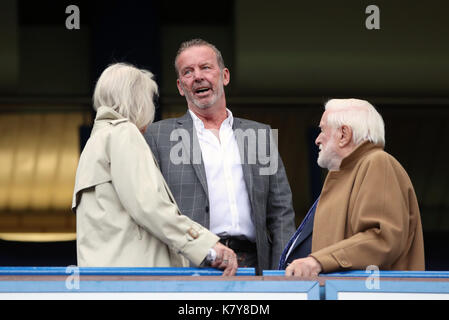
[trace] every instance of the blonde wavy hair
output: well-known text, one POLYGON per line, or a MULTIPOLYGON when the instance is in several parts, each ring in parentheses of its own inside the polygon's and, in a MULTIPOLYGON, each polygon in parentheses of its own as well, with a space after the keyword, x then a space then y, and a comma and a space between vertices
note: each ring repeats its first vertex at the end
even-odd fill
POLYGON ((124 63, 115 63, 105 69, 98 80, 95 89, 93 97, 93 103, 95 111, 101 106, 106 106, 111 108, 136 125, 139 130, 143 128, 154 120, 155 110, 154 100, 158 93, 158 86, 154 79, 154 75, 149 71, 144 69, 139 69, 130 64, 124 63))

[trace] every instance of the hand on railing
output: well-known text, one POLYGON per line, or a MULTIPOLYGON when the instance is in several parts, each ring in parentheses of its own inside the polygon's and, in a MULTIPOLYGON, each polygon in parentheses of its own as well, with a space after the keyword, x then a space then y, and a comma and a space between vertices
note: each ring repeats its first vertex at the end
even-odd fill
POLYGON ((232 276, 236 273, 238 266, 237 257, 233 250, 225 246, 219 242, 217 242, 212 249, 214 249, 217 254, 215 260, 211 262, 211 266, 215 268, 223 269, 223 276, 232 276))
POLYGON ((286 276, 309 277, 317 277, 322 270, 321 264, 313 257, 303 258, 294 260, 293 262, 289 264, 285 271, 286 276))

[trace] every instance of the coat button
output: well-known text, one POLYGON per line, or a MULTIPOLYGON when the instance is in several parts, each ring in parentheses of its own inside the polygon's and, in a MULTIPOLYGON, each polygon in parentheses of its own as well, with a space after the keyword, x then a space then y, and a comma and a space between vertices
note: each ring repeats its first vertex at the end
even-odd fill
POLYGON ((193 239, 197 239, 199 236, 199 235, 198 231, 197 231, 192 228, 191 227, 188 231, 188 233, 193 239))
POLYGON ((208 214, 209 210, 209 206, 206 206, 205 209, 205 210, 208 214))

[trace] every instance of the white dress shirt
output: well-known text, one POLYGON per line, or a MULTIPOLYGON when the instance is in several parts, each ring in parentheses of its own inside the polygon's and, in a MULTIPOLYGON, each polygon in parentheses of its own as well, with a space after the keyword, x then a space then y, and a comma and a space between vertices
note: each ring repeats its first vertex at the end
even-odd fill
POLYGON ((228 116, 222 123, 219 130, 219 140, 210 129, 205 129, 204 123, 189 109, 197 134, 207 179, 210 213, 210 231, 220 236, 244 236, 251 241, 255 242, 255 227, 251 217, 251 207, 246 186, 243 175, 241 158, 238 146, 232 129, 233 121, 233 117, 231 111, 227 109, 228 116))

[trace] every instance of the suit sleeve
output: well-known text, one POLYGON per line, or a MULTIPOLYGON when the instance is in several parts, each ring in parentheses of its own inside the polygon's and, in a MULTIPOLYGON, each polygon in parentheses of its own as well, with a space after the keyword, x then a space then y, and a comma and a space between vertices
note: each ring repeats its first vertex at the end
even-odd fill
POLYGON ((200 265, 206 256, 209 250, 219 239, 218 237, 197 223, 180 214, 178 208, 171 200, 162 176, 143 137, 134 125, 128 123, 119 125, 112 135, 110 143, 111 167, 112 181, 121 202, 126 210, 138 224, 174 250, 183 255, 196 265, 200 265))
MULTIPOLYGON (((295 231, 295 214, 293 208, 291 191, 284 166, 276 145, 272 145, 270 149, 271 154, 277 158, 277 170, 274 171, 274 174, 269 175, 269 186, 267 204, 267 227, 272 239, 272 244, 271 269, 277 269, 280 257, 284 248, 288 241, 295 231)), ((268 126, 268 133, 272 129, 268 126)))
POLYGON ((159 150, 158 150, 156 141, 155 136, 155 132, 159 127, 153 124, 150 124, 150 125, 147 129, 144 135, 144 137, 147 143, 155 158, 158 162, 159 166, 161 165, 159 155, 159 150))
POLYGON ((350 195, 354 199, 353 208, 347 220, 353 232, 353 236, 311 254, 321 263, 324 272, 330 272, 340 269, 363 269, 370 265, 375 265, 382 269, 388 269, 407 248, 410 223, 407 198, 408 190, 401 183, 397 172, 386 156, 379 156, 368 163, 364 168, 359 170, 362 175, 360 186, 355 194, 350 195))

